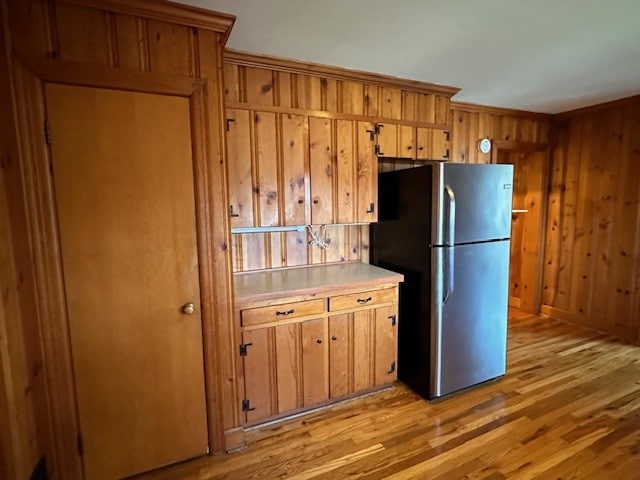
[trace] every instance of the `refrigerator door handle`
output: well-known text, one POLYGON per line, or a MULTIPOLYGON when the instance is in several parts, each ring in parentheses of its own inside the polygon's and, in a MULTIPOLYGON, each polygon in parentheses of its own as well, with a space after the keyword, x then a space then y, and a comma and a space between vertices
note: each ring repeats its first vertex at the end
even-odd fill
POLYGON ((450 185, 445 185, 445 191, 447 195, 448 200, 447 205, 447 220, 446 231, 447 237, 445 241, 445 245, 452 246, 455 244, 455 224, 456 204, 455 195, 453 190, 450 185))
POLYGON ((445 277, 444 287, 445 289, 443 300, 443 304, 446 304, 449 300, 454 290, 454 260, 455 256, 454 247, 444 247, 445 255, 445 267, 443 270, 445 277))

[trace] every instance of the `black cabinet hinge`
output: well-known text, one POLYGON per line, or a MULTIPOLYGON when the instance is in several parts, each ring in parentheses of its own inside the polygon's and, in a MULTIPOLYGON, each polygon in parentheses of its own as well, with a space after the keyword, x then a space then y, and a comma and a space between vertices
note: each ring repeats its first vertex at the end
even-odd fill
POLYGON ((245 412, 251 411, 255 410, 255 407, 251 407, 250 402, 248 399, 243 399, 242 402, 242 411, 245 412))
POLYGON ((394 326, 396 325, 396 321, 397 321, 396 315, 390 315, 392 316, 388 316, 388 318, 391 322, 391 325, 394 326))
POLYGON ((393 361, 390 366, 390 370, 386 373, 388 374, 391 374, 395 372, 396 368, 396 363, 397 362, 393 361))
POLYGON ((445 154, 444 152, 443 158, 447 158, 448 160, 450 153, 449 149, 446 149, 445 154))
POLYGON ((226 120, 226 130, 227 132, 230 131, 230 125, 231 123, 235 123, 235 119, 229 118, 227 119, 226 120))
POLYGON ((380 134, 381 130, 384 126, 384 124, 378 123, 376 123, 374 127, 374 130, 377 135, 380 134))
POLYGON ((47 145, 51 145, 51 136, 50 123, 47 121, 45 121, 44 124, 44 133, 45 141, 47 145))
POLYGON ((239 215, 238 213, 234 213, 234 209, 233 205, 230 205, 229 208, 229 213, 230 217, 236 218, 234 217, 239 217, 239 215))
POLYGON ((446 141, 450 141, 450 132, 446 131, 444 131, 445 139, 446 141))
POLYGON ((239 346, 239 350, 240 356, 246 356, 247 354, 247 347, 248 347, 254 344, 251 343, 246 343, 248 344, 242 344, 239 346))
POLYGON ((374 148, 374 151, 375 155, 379 156, 383 156, 384 154, 384 153, 380 151, 380 145, 376 144, 374 148))
POLYGON ((375 209, 375 203, 370 203, 369 209, 364 212, 366 213, 374 213, 375 209))

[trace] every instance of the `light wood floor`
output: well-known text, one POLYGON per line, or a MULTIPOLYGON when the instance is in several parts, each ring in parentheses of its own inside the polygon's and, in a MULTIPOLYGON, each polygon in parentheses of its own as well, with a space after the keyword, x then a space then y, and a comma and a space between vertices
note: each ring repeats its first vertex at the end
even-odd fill
POLYGON ((437 402, 425 402, 400 383, 393 389, 286 422, 253 430, 248 433, 249 448, 235 454, 194 460, 145 477, 149 479, 346 479, 510 479, 640 479, 640 347, 622 344, 611 337, 544 318, 519 315, 512 311, 509 334, 508 374, 502 379, 437 402))

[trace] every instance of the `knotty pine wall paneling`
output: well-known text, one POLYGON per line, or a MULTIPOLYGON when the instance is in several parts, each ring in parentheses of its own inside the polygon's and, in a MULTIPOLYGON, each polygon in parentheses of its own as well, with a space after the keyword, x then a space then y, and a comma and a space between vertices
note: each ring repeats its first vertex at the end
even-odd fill
MULTIPOLYGON (((376 171, 367 166, 374 142, 363 130, 373 130, 373 123, 390 122, 412 132, 423 130, 431 134, 431 129, 448 129, 451 121, 450 98, 458 89, 330 67, 254 55, 226 50, 224 63, 225 101, 228 118, 237 118, 240 112, 263 116, 271 112, 276 114, 276 143, 278 176, 284 180, 272 191, 271 202, 280 209, 279 225, 315 224, 314 231, 319 231, 319 224, 331 224, 326 227, 328 250, 309 246, 310 235, 300 232, 233 234, 233 271, 240 271, 350 260, 369 261, 368 225, 342 225, 375 220, 377 212, 369 212, 371 199, 376 196, 376 171)), ((229 126, 230 163, 242 151, 237 166, 230 165, 230 200, 235 214, 241 206, 248 214, 230 218, 233 226, 260 226, 265 224, 256 220, 264 203, 261 197, 265 186, 259 172, 264 170, 255 137, 250 140, 251 145, 237 149, 233 122, 229 126), (252 189, 247 186, 249 161, 253 166, 252 189), (252 193, 254 219, 248 211, 247 198, 252 193)), ((431 149, 431 138, 427 141, 419 137, 431 149)))
MULTIPOLYGON (((2 82, 10 83, 18 125, 13 139, 19 146, 10 163, 15 166, 4 171, 5 181, 11 177, 11 187, 6 190, 7 201, 11 209, 8 231, 3 217, 3 232, 11 231, 19 289, 11 286, 10 295, 21 294, 27 301, 20 302, 19 318, 29 326, 37 315, 42 335, 43 364, 39 364, 30 347, 33 335, 24 335, 27 363, 35 366, 30 373, 37 380, 38 368, 42 368, 47 400, 34 387, 34 401, 39 412, 48 412, 46 433, 39 432, 31 447, 30 459, 45 451, 50 478, 82 478, 77 442, 78 435, 73 396, 73 387, 64 322, 64 301, 60 287, 61 277, 56 243, 43 242, 47 238, 55 238, 55 219, 47 206, 51 185, 44 166, 48 162, 42 127, 44 123, 43 77, 64 83, 125 85, 124 89, 161 91, 180 95, 190 85, 203 85, 207 95, 199 97, 203 107, 193 110, 194 148, 205 162, 194 166, 196 173, 202 297, 203 326, 210 450, 217 453, 236 447, 243 441, 235 407, 236 403, 232 302, 231 263, 225 154, 225 133, 222 78, 222 49, 234 17, 155 0, 56 0, 1 0, 3 34, 8 41, 6 51, 12 53, 8 69, 2 69, 2 82), (29 293, 29 278, 34 278, 35 295, 29 293), (24 267, 28 257, 33 259, 33 266, 24 267), (19 190, 21 184, 27 185, 23 196, 19 190)), ((5 318, 15 323, 17 312, 2 310, 5 318)), ((3 149, 3 166, 7 162, 3 149)))
MULTIPOLYGON (((36 306, 36 297, 29 251, 29 239, 24 205, 22 201, 24 194, 20 173, 18 146, 16 142, 10 79, 4 73, 0 78, 0 342, 0 466, 0 478, 29 478, 40 458, 44 456, 48 441, 45 402, 45 387, 36 306)), ((0 72, 9 72, 9 51, 3 34, 0 38, 0 72)), ((7 24, 4 9, 0 9, 0 24, 4 30, 7 24)))
POLYGON ((538 114, 513 110, 479 106, 469 104, 452 102, 452 119, 451 142, 452 150, 451 161, 463 163, 491 163, 491 154, 484 154, 478 151, 477 146, 478 140, 485 137, 495 141, 505 141, 525 143, 547 143, 551 116, 544 114, 538 114))
POLYGON ((572 322, 618 335, 628 341, 640 342, 640 96, 625 100, 568 113, 557 116, 554 123, 555 144, 552 153, 551 181, 549 194, 543 281, 543 312, 572 322))

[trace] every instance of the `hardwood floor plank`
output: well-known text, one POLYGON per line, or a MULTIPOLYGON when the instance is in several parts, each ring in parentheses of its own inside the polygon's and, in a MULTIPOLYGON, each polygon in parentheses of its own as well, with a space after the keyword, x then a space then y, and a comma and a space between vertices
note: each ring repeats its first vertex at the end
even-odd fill
POLYGON ((430 479, 529 479, 533 480, 608 479, 624 480, 640 477, 640 347, 621 343, 613 337, 559 322, 553 319, 510 311, 507 374, 502 378, 437 401, 427 402, 399 382, 394 388, 366 397, 352 400, 296 418, 247 430, 248 448, 226 456, 201 458, 141 476, 139 480, 306 479, 430 479))

